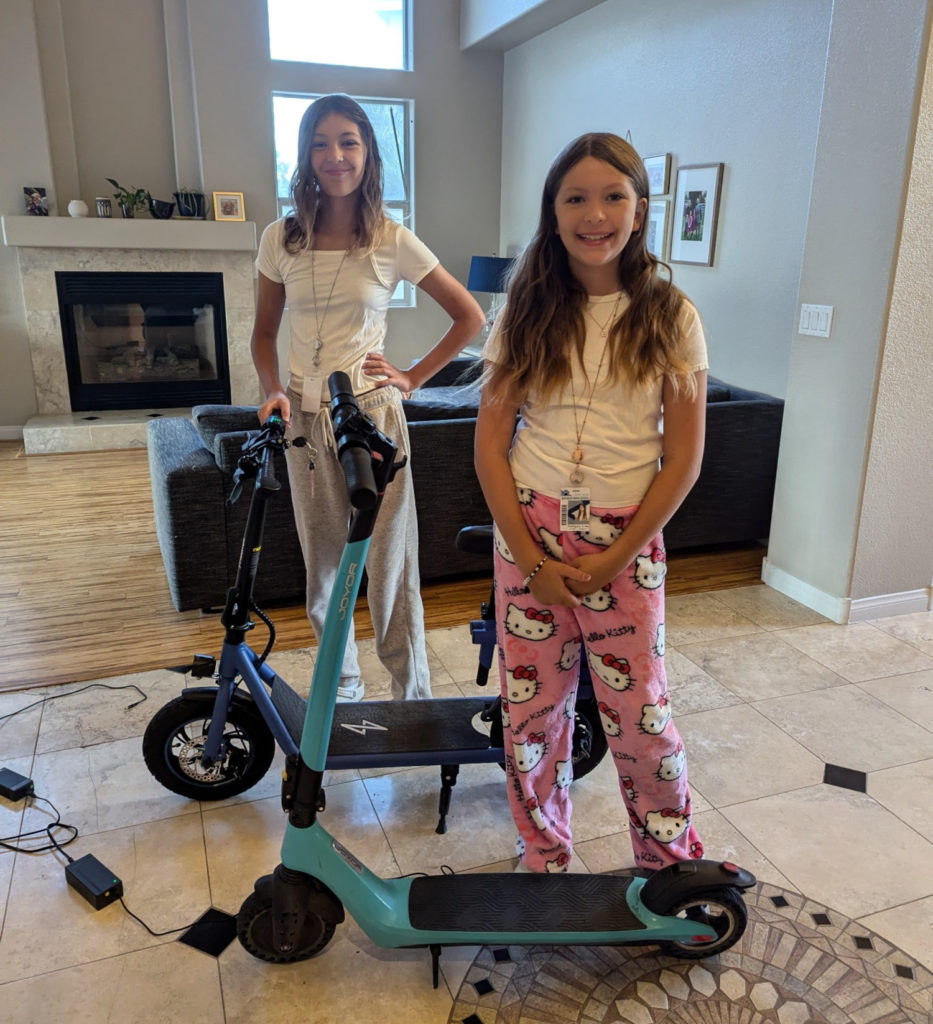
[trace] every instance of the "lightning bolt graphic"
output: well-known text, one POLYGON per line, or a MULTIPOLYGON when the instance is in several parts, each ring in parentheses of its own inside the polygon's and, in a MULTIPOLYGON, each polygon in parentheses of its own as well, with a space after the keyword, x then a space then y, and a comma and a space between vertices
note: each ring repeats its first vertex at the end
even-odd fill
POLYGON ((388 731, 387 727, 376 724, 364 719, 360 724, 341 723, 341 727, 361 735, 365 735, 369 730, 382 731, 388 731))

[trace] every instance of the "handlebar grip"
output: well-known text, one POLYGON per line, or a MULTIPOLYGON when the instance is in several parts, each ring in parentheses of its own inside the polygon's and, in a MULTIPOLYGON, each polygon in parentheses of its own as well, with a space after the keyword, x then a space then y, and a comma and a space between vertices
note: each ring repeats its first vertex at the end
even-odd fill
MULTIPOLYGON (((274 491, 281 489, 276 477, 272 455, 273 451, 272 445, 266 444, 262 451, 256 478, 256 488, 274 491)), ((262 427, 272 441, 278 441, 284 436, 285 430, 284 420, 276 414, 271 414, 264 423, 262 427)))
POLYGON ((355 445, 343 447, 338 459, 345 475, 349 500, 354 508, 362 510, 372 509, 375 505, 378 496, 372 467, 371 456, 367 448, 355 445))
POLYGON ((344 371, 335 371, 328 377, 328 386, 331 396, 330 407, 339 460, 346 479, 348 495, 352 506, 357 509, 367 510, 375 507, 378 496, 372 465, 372 451, 367 438, 361 430, 363 424, 357 400, 354 394, 349 376, 344 371))

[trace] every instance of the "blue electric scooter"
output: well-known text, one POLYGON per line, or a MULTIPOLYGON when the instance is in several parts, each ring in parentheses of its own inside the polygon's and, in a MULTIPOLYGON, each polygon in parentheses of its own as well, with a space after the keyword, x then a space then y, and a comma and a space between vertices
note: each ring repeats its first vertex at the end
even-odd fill
POLYGON ((336 585, 331 596, 307 705, 298 753, 287 758, 282 789, 282 806, 289 816, 279 864, 272 874, 259 879, 237 915, 238 940, 252 955, 269 962, 284 963, 310 958, 325 947, 348 911, 374 943, 387 948, 426 947, 431 950, 434 987, 438 984, 439 956, 444 945, 483 944, 625 945, 655 944, 671 955, 698 960, 731 947, 744 932, 748 917, 741 891, 757 883, 753 875, 733 864, 701 860, 677 863, 650 874, 611 875, 503 873, 380 878, 324 829, 318 818, 326 807, 323 785, 342 658, 373 527, 385 489, 400 466, 394 462, 395 445, 359 409, 345 373, 333 373, 329 380, 333 429, 353 511, 336 585))

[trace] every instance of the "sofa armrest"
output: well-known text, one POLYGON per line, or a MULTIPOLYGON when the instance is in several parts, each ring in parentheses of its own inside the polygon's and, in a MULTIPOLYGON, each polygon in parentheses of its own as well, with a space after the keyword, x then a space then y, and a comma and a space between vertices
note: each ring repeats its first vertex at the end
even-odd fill
POLYGON ((184 417, 166 417, 150 420, 147 425, 147 444, 156 532, 167 574, 172 603, 180 611, 212 605, 216 594, 225 592, 227 584, 224 524, 212 520, 217 510, 224 508, 223 478, 211 452, 205 447, 193 422, 184 417))
POLYGON ((765 400, 719 402, 707 404, 706 439, 700 477, 664 530, 666 547, 673 549, 765 539, 769 534, 784 402, 769 396, 762 396, 765 400))

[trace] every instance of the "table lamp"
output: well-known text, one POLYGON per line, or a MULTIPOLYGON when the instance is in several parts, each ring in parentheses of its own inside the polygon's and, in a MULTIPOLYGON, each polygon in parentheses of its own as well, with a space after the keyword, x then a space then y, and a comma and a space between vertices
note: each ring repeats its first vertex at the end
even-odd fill
POLYGON ((483 256, 472 256, 467 286, 468 290, 476 292, 487 292, 493 295, 487 315, 487 320, 484 333, 487 337, 499 309, 502 295, 506 289, 506 276, 513 263, 513 258, 483 256))

